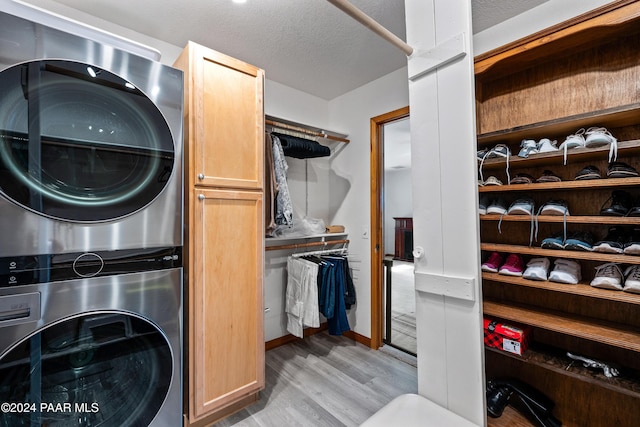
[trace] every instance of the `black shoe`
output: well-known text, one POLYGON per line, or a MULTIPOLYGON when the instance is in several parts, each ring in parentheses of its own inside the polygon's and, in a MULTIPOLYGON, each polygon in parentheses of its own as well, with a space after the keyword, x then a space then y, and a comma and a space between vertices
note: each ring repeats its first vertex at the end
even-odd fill
POLYGON ((623 252, 625 241, 628 241, 626 230, 618 226, 610 227, 606 236, 601 240, 597 242, 593 246, 593 251, 597 252, 610 253, 615 253, 619 254, 623 252))
POLYGON ((624 246, 624 253, 630 255, 640 255, 640 227, 634 227, 631 233, 631 235, 627 242, 624 246))
POLYGON ((631 208, 631 197, 629 193, 625 191, 619 190, 612 191, 612 195, 605 203, 611 200, 611 205, 606 208, 603 207, 600 212, 600 215, 609 216, 626 216, 629 212, 631 208))
POLYGON ((600 179, 601 175, 600 171, 597 167, 593 165, 589 165, 578 171, 575 177, 575 180, 583 180, 600 179))
POLYGON ((637 177, 638 173, 636 169, 625 163, 621 162, 613 162, 608 165, 607 174, 608 178, 618 178, 637 177))

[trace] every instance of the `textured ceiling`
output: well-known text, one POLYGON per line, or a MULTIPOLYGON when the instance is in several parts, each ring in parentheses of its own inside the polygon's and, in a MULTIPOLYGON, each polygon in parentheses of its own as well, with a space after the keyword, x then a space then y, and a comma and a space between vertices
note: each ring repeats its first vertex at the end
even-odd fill
MULTIPOLYGON (((191 40, 265 69, 267 78, 298 90, 329 100, 398 69, 406 65, 406 55, 377 36, 325 0, 249 0, 244 4, 236 4, 228 0, 55 0, 48 3, 58 3, 177 46, 181 47, 191 40)), ((474 33, 480 31, 538 5, 547 0, 472 0, 474 33)), ((402 39, 405 39, 404 0, 351 0, 352 4, 359 8, 402 39)), ((39 0, 25 0, 25 2, 45 7, 39 0)))

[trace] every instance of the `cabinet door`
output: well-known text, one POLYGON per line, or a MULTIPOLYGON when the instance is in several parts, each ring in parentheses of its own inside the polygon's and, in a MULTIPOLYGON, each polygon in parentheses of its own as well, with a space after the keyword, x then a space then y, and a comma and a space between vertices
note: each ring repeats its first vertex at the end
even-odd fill
POLYGON ((194 159, 193 168, 189 172, 196 175, 195 184, 200 185, 253 189, 262 189, 263 173, 263 148, 264 132, 263 87, 264 74, 262 70, 238 60, 197 45, 189 45, 194 48, 193 57, 195 71, 192 92, 195 112, 194 159))
POLYGON ((194 189, 194 223, 191 228, 193 261, 192 276, 189 287, 190 349, 190 403, 193 416, 197 419, 223 408, 255 393, 264 387, 264 353, 262 285, 263 275, 263 231, 262 196, 261 192, 199 189, 194 189))

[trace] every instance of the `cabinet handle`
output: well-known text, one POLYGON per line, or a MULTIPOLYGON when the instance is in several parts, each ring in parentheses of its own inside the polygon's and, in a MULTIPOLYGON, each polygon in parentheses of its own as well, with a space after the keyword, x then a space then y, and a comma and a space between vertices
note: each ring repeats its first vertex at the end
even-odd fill
POLYGON ((203 180, 205 177, 206 176, 202 173, 200 173, 199 175, 198 173, 198 178, 199 180, 203 180))
POLYGON ((198 197, 198 199, 202 201, 203 199, 204 201, 205 197, 203 194, 199 194, 198 197))

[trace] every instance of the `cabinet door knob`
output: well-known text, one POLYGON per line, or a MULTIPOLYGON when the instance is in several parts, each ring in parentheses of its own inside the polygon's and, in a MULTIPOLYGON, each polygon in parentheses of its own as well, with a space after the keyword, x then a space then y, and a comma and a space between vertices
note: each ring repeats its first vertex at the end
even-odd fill
POLYGON ((202 173, 200 173, 199 175, 198 173, 198 178, 199 180, 203 180, 205 177, 206 176, 202 173))
POLYGON ((204 201, 205 197, 203 194, 199 194, 198 197, 198 199, 202 201, 203 199, 204 201))
POLYGON ((423 257, 424 255, 424 250, 422 247, 418 246, 412 252, 413 255, 415 259, 419 259, 423 257))

